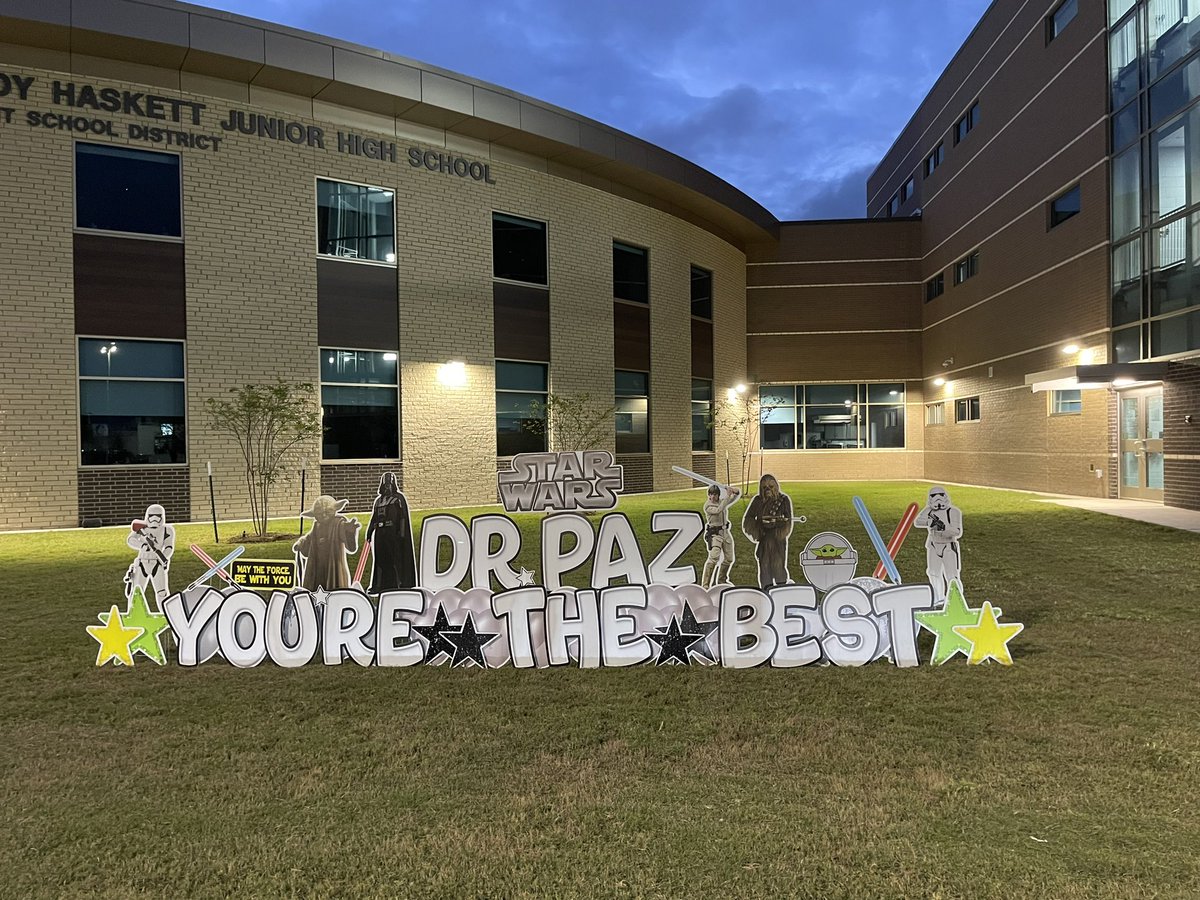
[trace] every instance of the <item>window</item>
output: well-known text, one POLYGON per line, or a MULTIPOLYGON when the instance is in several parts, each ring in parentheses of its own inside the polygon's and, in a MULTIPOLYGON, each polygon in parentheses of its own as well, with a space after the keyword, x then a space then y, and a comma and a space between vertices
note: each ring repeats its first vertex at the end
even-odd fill
POLYGON ((956 263, 954 271, 954 282, 957 286, 977 274, 979 264, 978 260, 979 256, 977 252, 956 263))
POLYGON ((692 448, 693 452, 709 451, 713 450, 712 433, 712 380, 692 378, 691 418, 692 428, 692 448))
POLYGON ((1066 27, 1076 16, 1078 9, 1077 0, 1064 0, 1046 20, 1047 34, 1047 43, 1052 41, 1061 34, 1066 27))
POLYGON ((712 290, 712 273, 704 269, 691 265, 691 314, 696 317, 707 319, 713 319, 712 290))
POLYGON ((387 189, 317 179, 317 251, 320 255, 392 264, 396 262, 395 241, 394 193, 387 189))
POLYGON ((648 250, 613 241, 613 294, 614 298, 648 304, 648 284, 649 280, 648 265, 648 250))
POLYGON ((940 272, 925 283, 925 302, 929 302, 940 296, 944 293, 944 273, 940 272))
POLYGON ((955 405, 957 422, 980 421, 980 399, 977 395, 976 397, 963 398, 956 400, 955 405))
POLYGON ((1079 213, 1081 208, 1080 188, 1078 184, 1052 201, 1049 208, 1049 228, 1052 229, 1079 213))
POLYGON ((182 236, 180 158, 177 154, 129 149, 115 146, 78 143, 75 147, 75 182, 76 224, 78 228, 177 238, 182 236))
POLYGON ((1142 241, 1139 236, 1131 241, 1114 248, 1112 255, 1112 322, 1114 326, 1127 324, 1143 317, 1142 286, 1143 265, 1142 254, 1142 241))
POLYGON ((763 449, 810 449, 833 450, 868 448, 901 448, 905 446, 905 392, 903 383, 871 383, 867 384, 770 385, 760 388, 760 442, 763 449))
POLYGON ((493 217, 493 273, 495 278, 542 285, 548 284, 547 247, 547 227, 545 223, 494 212, 493 217))
POLYGON ((1147 28, 1146 41, 1148 45, 1149 76, 1152 81, 1193 50, 1196 46, 1194 21, 1198 12, 1196 0, 1156 0, 1151 0, 1147 5, 1146 24, 1147 28))
POLYGON ((547 397, 547 364, 496 360, 496 420, 497 454, 501 456, 512 456, 519 453, 545 451, 547 447, 545 408, 547 397))
POLYGON ((939 403, 927 404, 925 408, 925 423, 927 426, 940 425, 944 425, 946 421, 946 402, 937 402, 939 403))
POLYGON ((945 154, 944 143, 939 143, 926 159, 924 171, 925 177, 929 177, 941 164, 944 160, 945 154))
POLYGON ((399 455, 398 430, 398 366, 397 353, 323 348, 320 352, 322 423, 322 459, 327 460, 376 459, 397 459, 399 455))
POLYGON ((648 373, 617 370, 615 374, 616 411, 615 416, 617 453, 649 453, 648 373))
POLYGON ((954 133, 954 143, 957 144, 963 140, 967 135, 971 131, 978 125, 980 118, 980 112, 979 103, 975 102, 970 108, 958 121, 955 126, 954 133))
POLYGON ((901 188, 900 195, 900 199, 901 203, 907 202, 915 193, 915 179, 910 177, 901 188))
POLYGON ((1135 97, 1140 87, 1140 68, 1138 64, 1138 16, 1134 15, 1129 17, 1109 34, 1109 64, 1111 88, 1112 109, 1119 109, 1135 97))
POLYGON ((186 463, 186 447, 184 346, 180 342, 112 339, 80 338, 78 343, 79 363, 80 457, 82 465, 142 465, 186 463))
POLYGON ((1050 391, 1050 415, 1064 415, 1081 414, 1082 408, 1081 389, 1072 389, 1070 390, 1056 390, 1050 391))
POLYGON ((900 202, 899 195, 894 195, 889 202, 887 210, 887 217, 894 217, 898 214, 900 202))
POLYGON ((1135 143, 1127 150, 1113 158, 1111 166, 1111 189, 1112 193, 1111 214, 1112 239, 1116 241, 1138 230, 1141 224, 1141 153, 1139 144, 1135 143))
POLYGON ((1167 217, 1200 201, 1200 106, 1193 106, 1188 112, 1156 130, 1150 137, 1151 155, 1151 195, 1152 215, 1154 219, 1167 217))

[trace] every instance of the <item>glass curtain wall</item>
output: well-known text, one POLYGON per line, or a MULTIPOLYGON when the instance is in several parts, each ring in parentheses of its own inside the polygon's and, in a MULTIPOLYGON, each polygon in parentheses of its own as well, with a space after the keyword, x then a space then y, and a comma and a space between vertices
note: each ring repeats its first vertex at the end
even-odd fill
POLYGON ((1109 0, 1109 53, 1111 92, 1112 306, 1113 358, 1120 362, 1159 358, 1200 349, 1200 0, 1109 0))

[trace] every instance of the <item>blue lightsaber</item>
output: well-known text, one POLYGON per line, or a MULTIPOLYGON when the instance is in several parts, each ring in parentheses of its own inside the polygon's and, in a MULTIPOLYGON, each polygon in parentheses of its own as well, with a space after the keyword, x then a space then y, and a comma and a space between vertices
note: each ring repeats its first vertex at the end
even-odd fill
POLYGON ((245 546, 238 546, 224 558, 215 564, 203 574, 195 580, 184 589, 184 593, 198 586, 220 571, 228 564, 241 555, 245 551, 245 546))
POLYGON ((894 584, 901 584, 901 578, 897 568, 862 498, 858 496, 853 496, 853 503, 863 525, 881 561, 894 584))

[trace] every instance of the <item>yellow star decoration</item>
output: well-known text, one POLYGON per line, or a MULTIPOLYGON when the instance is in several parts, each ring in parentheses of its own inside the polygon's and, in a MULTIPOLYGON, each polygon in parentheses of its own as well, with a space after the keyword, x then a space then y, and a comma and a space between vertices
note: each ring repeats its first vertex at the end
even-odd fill
POLYGON ((106 625, 91 625, 86 627, 87 632, 100 644, 95 665, 102 666, 112 658, 125 665, 132 666, 133 662, 130 645, 145 631, 140 627, 129 627, 124 625, 118 607, 114 604, 109 611, 106 625))
POLYGON ((1021 623, 1010 623, 1001 625, 997 621, 997 612, 989 602, 985 601, 982 608, 978 624, 953 626, 953 631, 972 645, 968 658, 968 665, 978 665, 989 659, 993 659, 1003 665, 1011 666, 1013 662, 1007 645, 1009 641, 1022 631, 1025 626, 1021 623))

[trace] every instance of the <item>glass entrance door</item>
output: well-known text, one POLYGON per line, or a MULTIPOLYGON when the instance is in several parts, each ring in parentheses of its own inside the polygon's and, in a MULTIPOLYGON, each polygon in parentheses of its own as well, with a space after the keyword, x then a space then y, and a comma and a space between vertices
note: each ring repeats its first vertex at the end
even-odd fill
POLYGON ((1119 495, 1124 498, 1163 502, 1163 400, 1161 387, 1131 391, 1123 391, 1119 395, 1120 443, 1119 450, 1120 462, 1119 495))

